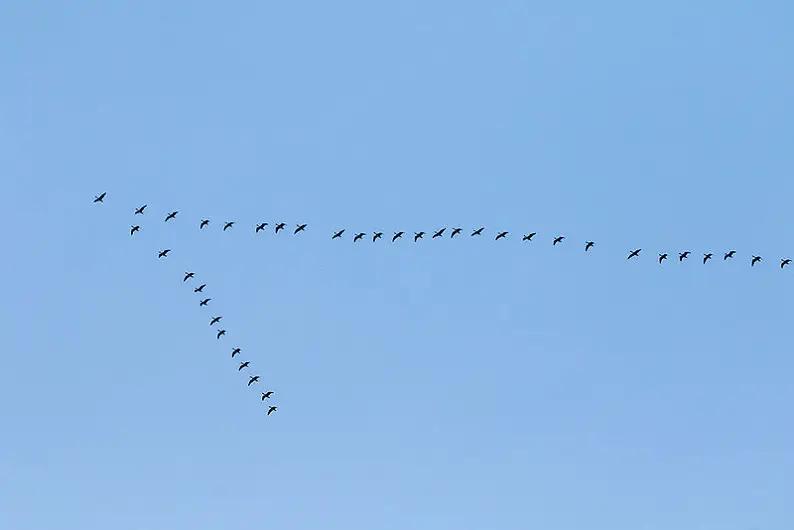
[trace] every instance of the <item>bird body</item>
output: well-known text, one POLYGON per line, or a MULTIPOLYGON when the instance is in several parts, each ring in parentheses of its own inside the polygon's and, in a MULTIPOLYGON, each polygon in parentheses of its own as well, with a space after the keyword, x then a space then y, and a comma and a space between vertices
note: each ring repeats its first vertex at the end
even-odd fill
POLYGON ((241 348, 237 347, 233 349, 231 353, 231 357, 233 358, 235 358, 233 357, 241 352, 241 348))
POLYGON ((628 259, 630 259, 638 257, 642 249, 636 249, 632 251, 631 251, 627 258, 628 259))
POLYGON ((257 224, 255 228, 255 233, 257 233, 261 231, 264 231, 268 223, 264 222, 263 223, 257 224))
POLYGON ((373 238, 372 241, 374 242, 378 239, 382 238, 383 234, 383 232, 376 232, 373 234, 373 238))
POLYGON ((759 256, 752 256, 751 265, 752 266, 756 265, 755 264, 760 262, 763 261, 763 258, 759 256))
POLYGON ((206 286, 208 284, 201 284, 201 285, 195 288, 194 289, 194 293, 201 293, 206 286))
POLYGON ((158 254, 158 258, 162 258, 167 257, 168 253, 172 250, 170 249, 163 249, 165 250, 161 250, 158 254))
POLYGON ((229 221, 224 224, 222 231, 225 231, 231 228, 232 228, 235 223, 234 221, 229 221))
POLYGON ((415 232, 414 241, 415 242, 416 242, 420 239, 422 239, 425 234, 424 230, 419 232, 415 232))
POLYGON ((255 383, 259 381, 259 376, 257 375, 250 377, 248 382, 248 386, 255 383))
POLYGON ((305 231, 307 224, 299 224, 294 231, 294 234, 296 234, 300 232, 305 231))
POLYGON ((140 215, 144 214, 144 211, 147 206, 147 204, 145 204, 140 207, 135 209, 134 215, 140 215))
POLYGON ((332 237, 332 241, 334 239, 341 238, 345 231, 345 228, 334 233, 332 237))
POLYGON ((275 228, 275 232, 276 234, 281 230, 285 229, 286 225, 286 223, 282 222, 280 223, 278 223, 275 228))
POLYGON ((659 255, 659 260, 658 260, 660 264, 669 257, 667 253, 663 253, 659 255))
POLYGON ((533 232, 526 234, 522 237, 522 241, 532 241, 532 239, 536 234, 536 232, 533 232))
POLYGON ((185 272, 184 279, 183 277, 183 282, 185 282, 189 279, 193 278, 195 275, 195 273, 193 272, 185 272))
POLYGON ((691 252, 690 251, 687 251, 679 253, 679 261, 682 262, 683 262, 683 260, 687 259, 691 252))
POLYGON ((711 258, 712 260, 713 254, 711 253, 705 253, 703 259, 703 264, 706 264, 711 258))
POLYGON ((434 233, 431 239, 436 239, 434 238, 442 237, 444 232, 445 232, 446 228, 444 227, 434 232, 434 233))
POLYGON ((507 231, 501 231, 503 232, 499 232, 495 238, 497 241, 506 237, 508 237, 507 236, 509 232, 507 231))
POLYGON ((245 368, 247 368, 250 364, 249 360, 245 362, 241 362, 238 368, 238 371, 240 371, 245 368))
POLYGON ((221 321, 223 317, 221 316, 217 316, 213 318, 212 318, 209 324, 211 326, 212 326, 216 323, 220 322, 220 319, 221 321))
POLYGON ((277 407, 275 406, 270 406, 267 412, 267 416, 271 415, 271 413, 275 412, 277 409, 277 407))
POLYGON ((104 192, 94 198, 93 202, 96 203, 103 203, 105 196, 106 198, 107 192, 104 192))
POLYGON ((211 298, 207 298, 200 301, 200 306, 207 306, 209 302, 210 300, 211 302, 211 298))
POLYGON ((132 235, 137 232, 141 229, 140 225, 133 225, 132 227, 131 225, 130 235, 132 235))
POLYGON ((553 241, 553 246, 556 246, 557 244, 562 242, 565 238, 565 236, 557 236, 553 241))
POLYGON ((484 227, 480 227, 472 232, 471 236, 478 236, 482 235, 483 231, 484 231, 484 227))
POLYGON ((224 329, 222 329, 217 332, 216 337, 218 339, 220 339, 221 336, 225 336, 226 334, 226 330, 224 329))
POLYGON ((210 222, 208 219, 202 219, 200 223, 200 229, 204 229, 210 222))
POLYGON ((366 234, 362 232, 363 233, 359 233, 355 234, 354 239, 353 237, 353 242, 355 242, 359 241, 364 238, 366 234))
POLYGON ((590 250, 593 247, 595 243, 592 241, 587 241, 585 245, 585 250, 586 252, 590 250))
POLYGON ((392 243, 394 243, 397 239, 402 238, 402 237, 404 234, 404 232, 400 231, 396 232, 395 232, 392 239, 392 243))
POLYGON ((265 399, 269 399, 273 394, 273 391, 268 391, 266 392, 262 392, 262 395, 261 400, 264 401, 265 399))
POLYGON ((451 236, 449 237, 453 238, 457 235, 458 235, 462 232, 462 228, 454 228, 451 233, 451 236))
POLYGON ((726 260, 735 256, 736 252, 735 250, 733 250, 726 252, 724 255, 724 260, 726 260))
POLYGON ((781 260, 780 268, 782 269, 787 266, 791 264, 792 260, 787 258, 781 260))
POLYGON ((175 218, 178 213, 178 211, 174 211, 170 213, 165 217, 165 222, 167 222, 170 220, 175 219, 175 218))

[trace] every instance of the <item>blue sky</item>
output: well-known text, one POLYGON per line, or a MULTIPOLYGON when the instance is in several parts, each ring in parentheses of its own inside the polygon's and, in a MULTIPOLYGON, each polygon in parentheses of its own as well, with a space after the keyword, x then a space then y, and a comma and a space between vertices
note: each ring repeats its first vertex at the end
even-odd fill
POLYGON ((789 231, 793 191, 791 2, 493 2, 344 2, 4 2, 0 8, 0 172, 5 205, 0 214, 5 282, 0 317, 5 346, 0 381, 0 527, 16 529, 441 529, 789 529, 794 521, 794 430, 791 426, 791 271, 780 271, 777 260, 794 254, 789 231), (391 245, 329 240, 332 231, 426 231, 453 225, 488 228, 491 237, 391 245), (269 418, 228 355, 235 344, 276 395, 280 411, 269 418), (252 234, 259 220, 310 224, 300 237, 252 234), (208 312, 180 278, 193 269, 213 300, 208 312), (656 264, 657 252, 694 251, 689 263, 656 264), (736 261, 700 264, 702 252, 740 251, 736 261), (211 314, 222 314, 229 336, 218 342, 207 323, 211 314), (141 233, 129 238, 133 208, 148 202, 141 233), (520 232, 539 232, 532 245, 518 242, 520 232), (625 261, 631 248, 644 248, 641 260, 625 261), (197 231, 200 217, 213 219, 211 231, 197 231), (763 266, 748 267, 753 252, 767 258, 763 266), (493 242, 496 229, 512 231, 507 241, 493 242), (90 203, 101 190, 109 193, 104 206, 90 203), (167 246, 174 253, 160 262, 154 252, 167 246), (169 210, 181 211, 175 223, 161 222, 169 210), (224 234, 217 225, 226 219, 238 224, 224 234), (598 245, 586 256, 581 245, 590 238, 598 245), (568 235, 565 245, 551 248, 556 234, 568 235))

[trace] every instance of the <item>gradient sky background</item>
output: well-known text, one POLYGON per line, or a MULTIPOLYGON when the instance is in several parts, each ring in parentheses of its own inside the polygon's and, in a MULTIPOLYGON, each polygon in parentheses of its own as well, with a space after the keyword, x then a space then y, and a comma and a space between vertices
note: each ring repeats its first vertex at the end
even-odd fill
POLYGON ((0 6, 0 155, 3 300, 0 316, 4 345, 0 384, 0 528, 97 530, 200 529, 541 529, 552 530, 789 529, 794 525, 794 458, 791 270, 780 271, 779 259, 794 254, 791 238, 794 5, 781 1, 558 2, 342 1, 330 2, 3 2, 0 6), (451 226, 487 226, 487 238, 374 244, 329 240, 333 229, 426 231, 451 226), (228 351, 239 344, 266 384, 249 390, 228 351), (252 234, 259 220, 310 223, 302 236, 252 234), (189 269, 207 284, 212 308, 202 308, 181 275, 189 269), (265 386, 277 392, 278 413, 266 419, 257 395, 265 386), (657 266, 656 253, 693 250, 691 261, 657 266), (738 249, 736 261, 700 264, 701 253, 738 249), (148 202, 141 234, 129 238, 133 208, 148 202), (218 342, 207 324, 211 314, 222 314, 229 336, 218 342), (642 259, 626 262, 626 252, 643 247, 642 259), (540 233, 531 245, 518 240, 527 230, 540 233), (493 242, 496 229, 512 231, 507 241, 493 242), (197 231, 202 216, 213 219, 211 231, 197 231), (234 230, 222 234, 219 222, 236 219, 234 230), (109 191, 104 206, 90 202, 100 191, 109 191), (166 261, 154 256, 164 246, 175 250, 166 261), (550 246, 558 232, 569 236, 563 246, 550 246), (587 238, 598 242, 591 255, 582 253, 587 238), (162 223, 171 209, 181 211, 175 223, 162 223), (752 252, 767 260, 751 270, 752 252))

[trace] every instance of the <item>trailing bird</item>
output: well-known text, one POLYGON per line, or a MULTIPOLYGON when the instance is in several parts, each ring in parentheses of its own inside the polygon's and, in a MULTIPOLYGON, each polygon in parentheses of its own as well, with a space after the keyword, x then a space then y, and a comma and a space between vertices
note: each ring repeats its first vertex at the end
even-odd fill
POLYGON ((792 260, 787 258, 781 260, 780 268, 782 269, 786 266, 791 264, 792 260))
POLYGON ((495 240, 499 241, 497 240, 504 238, 508 235, 509 232, 507 231, 502 231, 503 232, 499 232, 495 238, 495 240))
POLYGON ((372 241, 374 242, 378 239, 382 238, 383 234, 383 232, 376 232, 373 234, 373 238, 372 241))
POLYGON ((226 231, 227 229, 232 228, 235 223, 234 221, 229 221, 224 224, 222 231, 226 231))
POLYGON ((565 238, 565 236, 557 236, 553 241, 553 246, 556 246, 557 244, 562 242, 565 238))
POLYGON ((257 233, 266 229, 266 226, 269 224, 266 222, 262 222, 264 223, 257 224, 255 229, 255 233, 257 233))
POLYGON ((200 223, 200 229, 202 229, 206 227, 210 222, 208 219, 202 219, 200 223))
POLYGON ((232 359, 233 357, 241 352, 241 348, 237 347, 236 347, 232 350, 231 355, 232 359))
POLYGON ((225 336, 226 335, 226 331, 225 329, 221 329, 217 332, 216 337, 218 339, 220 339, 221 336, 225 336))
POLYGON ((669 257, 667 253, 663 253, 659 255, 659 262, 660 264, 669 257))
POLYGON ((278 223, 275 228, 275 232, 276 234, 281 230, 282 230, 286 227, 286 223, 282 222, 280 223, 278 223))
POLYGON ((586 252, 590 250, 594 245, 595 243, 592 241, 587 241, 585 245, 585 250, 586 252))
POLYGON ((307 224, 299 224, 294 231, 294 234, 296 234, 302 231, 305 231, 307 224))
POLYGON ((140 207, 135 209, 134 215, 144 214, 144 211, 147 206, 147 204, 145 204, 140 207))
POLYGON ((446 227, 444 227, 434 232, 434 233, 431 239, 437 238, 438 237, 442 237, 446 229, 446 227))
POLYGON ((399 232, 395 232, 392 239, 392 243, 396 241, 398 239, 403 237, 404 233, 403 231, 397 231, 399 232))
POLYGON ((94 198, 93 202, 96 203, 103 203, 104 199, 106 196, 107 192, 104 192, 94 198))
POLYGON ((759 256, 752 256, 751 265, 752 266, 753 266, 757 263, 763 261, 763 258, 759 256))
POLYGON ((627 258, 627 259, 631 259, 639 256, 640 253, 642 249, 636 249, 632 251, 631 251, 627 258))
POLYGON ((735 250, 731 250, 731 251, 725 253, 724 256, 724 260, 726 260, 735 256, 736 252, 735 250))
POLYGON ((687 259, 691 252, 689 251, 684 251, 686 252, 679 253, 679 261, 681 262, 686 259, 687 259))
POLYGON ((221 316, 215 316, 217 317, 213 317, 210 322, 209 325, 212 326, 217 323, 221 321, 223 317, 221 316))
POLYGON ((270 406, 267 412, 267 416, 272 415, 270 414, 274 412, 277 410, 277 406, 270 406))
POLYGON ((462 228, 454 228, 451 233, 451 236, 449 237, 453 238, 457 235, 458 235, 462 232, 462 228))
POLYGON ((332 241, 334 239, 341 238, 345 231, 345 228, 334 233, 332 237, 332 241))
POLYGON ((250 364, 249 360, 245 362, 241 362, 238 368, 238 371, 240 371, 245 368, 247 368, 250 364))
POLYGON ((211 298, 207 298, 200 301, 200 306, 207 306, 209 302, 210 300, 211 302, 211 298))
POLYGON ((473 231, 471 235, 472 237, 474 236, 478 236, 482 235, 484 228, 485 227, 481 227, 478 229, 473 231))
POLYGON ((170 249, 163 249, 165 250, 161 250, 158 254, 158 258, 162 258, 167 257, 168 253, 172 250, 170 249))
POLYGON ((536 234, 536 232, 533 232, 526 234, 522 237, 522 241, 532 241, 532 239, 536 234))
POLYGON ((166 216, 165 221, 166 222, 172 219, 176 219, 175 218, 178 213, 178 211, 173 211, 166 216))
POLYGON ((195 288, 194 289, 194 293, 201 293, 206 286, 208 284, 201 284, 201 285, 195 288))
POLYGON ((415 232, 414 241, 415 242, 416 242, 420 239, 422 239, 425 234, 424 230, 419 232, 415 232))
POLYGON ((258 382, 260 377, 257 375, 256 375, 249 378, 248 386, 257 382, 258 382))
POLYGON ((364 238, 366 234, 362 232, 363 233, 359 233, 355 234, 354 239, 353 237, 353 242, 356 242, 364 238))
POLYGON ((262 392, 262 395, 261 400, 263 401, 266 399, 268 399, 272 396, 274 392, 272 391, 268 391, 266 392, 262 392))
POLYGON ((706 264, 708 260, 712 259, 713 255, 712 253, 705 253, 703 259, 703 264, 706 264))
POLYGON ((140 225, 133 225, 135 226, 131 226, 130 235, 132 235, 137 232, 141 229, 140 225))
POLYGON ((195 273, 193 272, 185 272, 185 275, 183 279, 183 282, 185 282, 189 279, 193 278, 195 275, 195 273))

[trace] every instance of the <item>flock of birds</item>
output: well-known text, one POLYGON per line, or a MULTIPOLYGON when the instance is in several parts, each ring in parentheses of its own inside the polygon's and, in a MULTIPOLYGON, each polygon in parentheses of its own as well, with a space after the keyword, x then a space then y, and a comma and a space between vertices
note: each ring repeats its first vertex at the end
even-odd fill
MULTIPOLYGON (((212 316, 209 322, 209 326, 214 328, 217 324, 216 340, 220 340, 227 335, 226 329, 222 328, 223 315, 212 316)), ((204 294, 207 284, 202 283, 193 288, 193 292, 199 296, 199 307, 207 307, 212 299, 204 294)), ((182 283, 196 282, 196 273, 192 271, 186 271, 182 279, 182 283)), ((241 359, 237 368, 237 372, 248 371, 251 367, 251 361, 241 359)), ((260 376, 249 372, 247 386, 249 387, 260 382, 260 376)), ((271 389, 261 393, 261 402, 268 400, 275 394, 271 389)), ((167 258, 172 249, 163 249, 158 252, 158 259, 167 258)), ((270 417, 279 408, 275 405, 268 405, 265 414, 270 417)), ((104 192, 94 198, 94 203, 103 203, 108 193, 104 192)), ((242 348, 235 347, 231 351, 231 359, 242 354, 242 348)), ((144 215, 147 205, 143 205, 135 209, 134 215, 144 215)), ((166 222, 175 219, 179 212, 174 210, 165 217, 166 222)), ((141 230, 141 225, 131 225, 130 235, 134 235, 141 230)), ((223 227, 224 231, 230 229, 235 222, 228 222, 223 227)), ((209 220, 202 220, 201 225, 202 230, 209 224, 209 220)), ((303 230, 307 225, 303 225, 303 230)))

